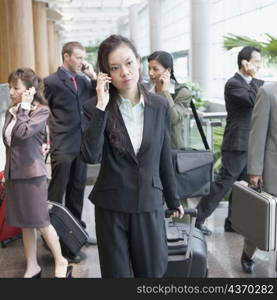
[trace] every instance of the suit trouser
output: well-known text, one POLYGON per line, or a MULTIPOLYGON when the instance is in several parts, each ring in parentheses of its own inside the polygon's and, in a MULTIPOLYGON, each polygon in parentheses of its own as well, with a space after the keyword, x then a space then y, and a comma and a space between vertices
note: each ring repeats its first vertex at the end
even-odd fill
POLYGON ((257 246, 255 245, 249 240, 245 238, 244 241, 244 245, 243 250, 247 255, 250 258, 252 258, 254 255, 257 248, 257 246))
POLYGON ((96 232, 102 278, 125 278, 132 277, 132 271, 134 277, 147 278, 151 277, 155 278, 162 277, 166 271, 168 260, 168 252, 165 229, 164 218, 164 210, 157 210, 153 212, 137 213, 125 213, 108 210, 95 206, 95 212, 96 232))
POLYGON ((62 203, 65 194, 65 205, 69 210, 77 219, 81 221, 82 208, 83 208, 84 191, 86 183, 87 171, 87 166, 84 162, 80 160, 80 156, 79 153, 65 154, 56 154, 52 153, 51 156, 51 168, 52 172, 51 179, 48 190, 48 199, 55 202, 62 203))
MULTIPOLYGON (((240 180, 247 180, 247 171, 246 167, 247 163, 247 151, 222 151, 222 166, 216 179, 212 184, 211 191, 209 195, 201 198, 199 204, 197 205, 198 213, 197 220, 196 222, 201 224, 204 223, 206 218, 209 217, 232 186, 235 181, 240 180)), ((229 209, 228 216, 230 218, 231 211, 229 209)), ((228 204, 231 210, 231 203, 228 204)))

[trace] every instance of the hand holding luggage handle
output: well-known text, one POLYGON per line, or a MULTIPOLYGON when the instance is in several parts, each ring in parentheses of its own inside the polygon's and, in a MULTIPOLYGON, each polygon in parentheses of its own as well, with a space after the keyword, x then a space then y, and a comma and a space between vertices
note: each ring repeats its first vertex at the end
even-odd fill
MULTIPOLYGON (((188 240, 187 249, 185 256, 185 259, 188 259, 190 256, 192 252, 192 242, 193 234, 195 226, 197 214, 197 209, 195 208, 184 208, 184 214, 190 215, 191 220, 190 224, 190 228, 188 240)), ((173 214, 174 212, 178 210, 179 209, 167 209, 165 212, 165 216, 166 218, 170 218, 173 214)), ((184 234, 183 232, 183 236, 184 238, 184 234)))

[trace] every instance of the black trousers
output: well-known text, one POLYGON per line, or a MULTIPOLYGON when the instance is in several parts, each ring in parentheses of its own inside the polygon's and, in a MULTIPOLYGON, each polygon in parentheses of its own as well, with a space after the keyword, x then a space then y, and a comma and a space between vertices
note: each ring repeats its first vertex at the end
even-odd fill
MULTIPOLYGON (((196 223, 200 224, 204 223, 206 218, 210 216, 216 208, 220 202, 230 189, 235 181, 240 180, 248 180, 247 175, 247 151, 222 151, 222 166, 216 179, 212 184, 211 189, 211 193, 207 196, 201 198, 199 204, 197 205, 198 213, 197 219, 196 223)), ((229 203, 228 218, 231 218, 231 202, 232 198, 230 195, 229 199, 229 203)))
POLYGON ((63 202, 63 198, 65 195, 65 205, 76 218, 81 221, 82 208, 83 208, 84 191, 86 183, 87 171, 87 166, 84 162, 80 160, 80 156, 79 153, 67 154, 56 154, 52 153, 51 156, 51 167, 52 173, 51 180, 49 184, 48 193, 48 199, 55 202, 61 203, 63 202))
POLYGON ((151 212, 139 213, 125 213, 102 209, 96 206, 95 211, 96 232, 100 263, 102 278, 128 278, 132 276, 142 278, 155 278, 162 277, 167 269, 168 257, 168 252, 166 238, 164 219, 164 210, 151 212))

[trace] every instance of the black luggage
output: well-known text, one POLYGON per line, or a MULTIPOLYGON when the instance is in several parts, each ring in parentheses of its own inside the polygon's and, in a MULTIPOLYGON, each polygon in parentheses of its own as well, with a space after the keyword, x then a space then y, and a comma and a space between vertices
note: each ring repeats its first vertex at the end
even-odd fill
POLYGON ((167 230, 168 252, 168 267, 164 277, 170 278, 183 277, 192 277, 196 278, 207 277, 208 273, 207 260, 207 245, 203 233, 199 229, 195 228, 195 224, 197 212, 197 209, 185 209, 185 214, 189 214, 191 218, 191 224, 177 223, 171 221, 167 221, 167 230))
POLYGON ((70 212, 70 211, 60 204, 55 202, 48 201, 50 219, 51 223, 57 232, 58 236, 59 236, 63 255, 72 256, 76 256, 82 247, 82 246, 86 244, 88 239, 88 235, 76 219, 70 212))

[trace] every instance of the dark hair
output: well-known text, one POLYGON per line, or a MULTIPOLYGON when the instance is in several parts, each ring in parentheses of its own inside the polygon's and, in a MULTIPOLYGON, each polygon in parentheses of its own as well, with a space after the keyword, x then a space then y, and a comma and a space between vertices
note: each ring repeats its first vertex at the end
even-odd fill
POLYGON ((34 100, 43 105, 48 105, 43 93, 44 89, 44 87, 43 80, 30 68, 19 68, 10 74, 8 79, 8 83, 11 84, 16 84, 19 78, 21 80, 26 87, 28 89, 32 87, 36 88, 36 93, 34 96, 34 100))
POLYGON ((238 54, 238 66, 240 70, 242 66, 242 60, 245 60, 250 61, 252 56, 252 53, 255 51, 260 53, 261 52, 260 49, 259 49, 255 47, 249 46, 247 46, 243 48, 238 54))
POLYGON ((72 55, 74 49, 77 48, 81 50, 85 50, 84 46, 79 42, 75 41, 71 41, 73 42, 68 42, 65 44, 64 45, 62 49, 62 59, 64 62, 64 54, 66 53, 70 55, 71 57, 71 53, 72 55))
MULTIPOLYGON (((125 152, 123 145, 123 140, 124 136, 122 132, 122 127, 119 122, 119 110, 116 99, 118 98, 118 92, 116 88, 111 84, 109 90, 110 96, 110 100, 108 104, 107 108, 109 112, 107 123, 107 130, 109 138, 111 144, 121 152, 125 152)), ((133 52, 136 58, 140 58, 135 47, 130 40, 120 35, 111 35, 100 44, 98 52, 98 56, 97 63, 99 71, 110 75, 109 61, 108 60, 110 53, 117 49, 120 45, 124 44, 130 48, 133 52)), ((139 88, 142 92, 143 88, 139 82, 139 88)))
POLYGON ((173 59, 170 53, 163 51, 154 51, 148 58, 148 62, 152 61, 153 60, 157 60, 165 69, 170 68, 171 70, 170 78, 174 80, 177 84, 177 81, 174 74, 174 68, 173 59))

